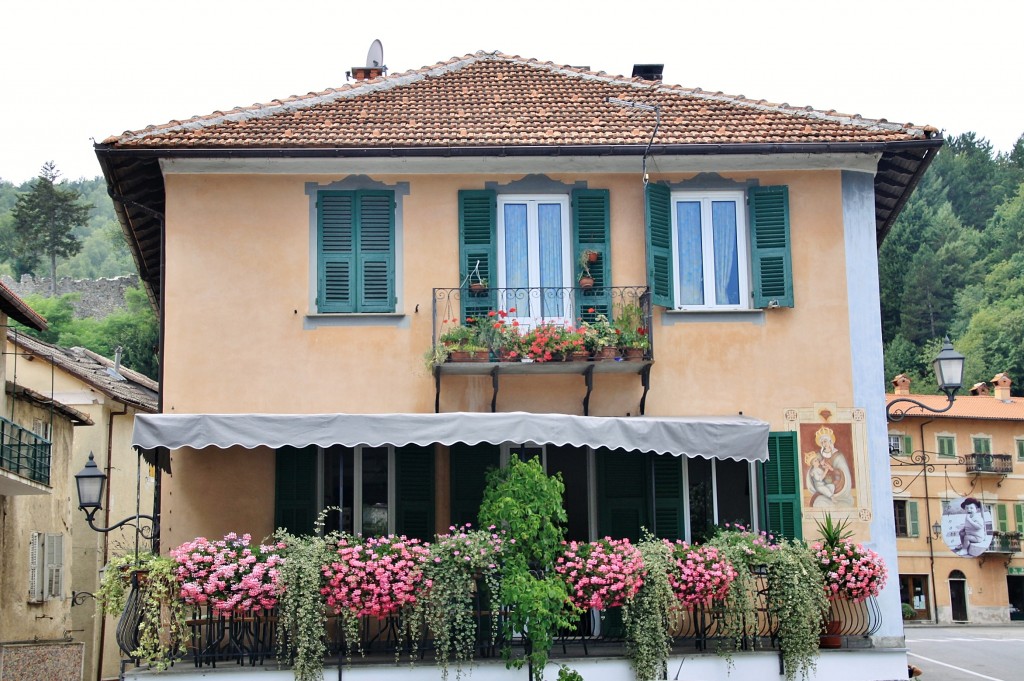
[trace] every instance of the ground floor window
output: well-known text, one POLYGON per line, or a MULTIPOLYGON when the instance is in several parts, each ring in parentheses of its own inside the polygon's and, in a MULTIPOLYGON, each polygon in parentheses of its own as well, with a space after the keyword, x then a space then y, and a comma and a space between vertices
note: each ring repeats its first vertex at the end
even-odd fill
POLYGON ((428 540, 439 527, 475 525, 489 471, 506 466, 512 456, 525 460, 538 456, 548 474, 560 474, 565 485, 566 539, 584 542, 604 535, 639 539, 644 529, 664 538, 703 541, 725 523, 757 526, 757 480, 753 464, 729 460, 692 459, 634 451, 534 443, 476 444, 454 443, 450 447, 416 446, 281 448, 277 453, 275 524, 297 533, 312 533, 319 509, 329 508, 324 530, 373 535, 396 533, 428 540))
POLYGON ((928 581, 928 575, 899 574, 901 602, 910 605, 913 609, 915 614, 914 619, 927 619, 931 617, 928 581))

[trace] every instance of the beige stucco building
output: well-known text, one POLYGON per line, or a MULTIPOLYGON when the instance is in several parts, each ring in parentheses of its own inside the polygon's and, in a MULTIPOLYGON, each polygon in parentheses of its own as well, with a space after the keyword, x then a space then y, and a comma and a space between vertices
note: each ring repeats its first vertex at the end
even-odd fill
MULTIPOLYGON (((0 383, 5 387, 0 398, 0 679, 11 681, 34 678, 80 678, 84 646, 72 639, 71 592, 72 537, 70 499, 73 494, 70 469, 75 426, 92 424, 87 415, 22 384, 17 354, 5 352, 0 357, 0 383)), ((7 332, 9 319, 37 329, 46 329, 46 322, 5 287, 0 284, 0 328, 7 332)))
MULTIPOLYGON (((45 393, 87 415, 93 425, 76 429, 70 471, 72 476, 84 467, 91 453, 107 478, 102 512, 97 515, 95 524, 104 528, 138 513, 151 515, 154 496, 154 475, 130 444, 135 414, 157 412, 157 383, 115 361, 83 348, 65 348, 22 334, 8 333, 7 354, 19 356, 19 383, 45 393)), ((96 532, 86 524, 84 513, 77 510, 77 499, 72 499, 75 510, 73 517, 72 565, 69 575, 71 588, 76 592, 97 593, 101 571, 110 557, 135 550, 135 531, 126 526, 109 533, 96 532)), ((86 597, 72 609, 72 624, 76 640, 85 642, 84 679, 117 678, 121 654, 114 637, 116 618, 100 616, 95 600, 86 597)), ((141 550, 148 550, 150 542, 143 540, 141 550)))
MULTIPOLYGON (((164 546, 236 530, 263 538, 279 526, 308 531, 319 508, 340 506, 328 523, 346 530, 427 536, 475 517, 486 469, 522 452, 538 454, 566 480, 570 539, 638 535, 643 525, 667 536, 698 540, 719 523, 738 522, 810 539, 825 512, 851 520, 857 535, 896 564, 885 422, 876 248, 942 141, 935 130, 794 108, 481 52, 420 70, 363 81, 336 90, 124 134, 97 145, 97 153, 144 282, 163 315, 162 414, 137 417, 135 442, 162 464, 161 526, 164 546), (625 305, 640 305, 651 346, 642 360, 574 363, 506 361, 424 366, 423 356, 454 321, 501 310, 529 330, 546 321, 570 326, 625 305), (595 250, 593 289, 578 284, 580 257, 595 250)), ((818 678, 899 678, 906 670, 896 580, 881 595, 869 650, 821 660, 818 678)), ((760 674, 762 658, 736 656, 736 672, 760 674)), ((624 678, 629 668, 610 663, 585 678, 624 678)), ((702 658, 709 678, 727 678, 727 666, 702 658)))
POLYGON ((893 380, 896 392, 888 397, 890 403, 907 408, 904 420, 889 424, 892 480, 902 602, 912 605, 915 619, 941 622, 995 623, 1024 618, 1024 566, 1021 554, 1021 534, 1024 530, 1024 399, 1010 395, 1011 377, 1001 372, 989 384, 979 383, 966 395, 958 396, 945 413, 925 413, 910 404, 896 401, 909 398, 939 410, 948 404, 944 396, 911 394, 909 381, 904 374, 893 380), (962 530, 973 501, 983 526, 975 543, 962 530))

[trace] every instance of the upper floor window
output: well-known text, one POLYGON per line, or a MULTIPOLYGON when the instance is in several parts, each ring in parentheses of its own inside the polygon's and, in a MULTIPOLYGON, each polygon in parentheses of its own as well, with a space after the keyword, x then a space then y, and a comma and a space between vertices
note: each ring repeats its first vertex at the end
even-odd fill
POLYGON ((317 311, 323 313, 341 313, 394 312, 396 303, 395 282, 395 192, 388 190, 360 190, 352 191, 322 190, 317 194, 317 311))
POLYGON ((941 457, 956 457, 956 441, 954 436, 949 436, 939 435, 937 438, 937 443, 938 455, 941 457))
POLYGON ((793 306, 792 270, 790 246, 788 188, 784 186, 752 187, 745 192, 736 190, 674 191, 665 185, 650 184, 647 188, 647 226, 649 283, 654 303, 673 309, 723 311, 793 306))
POLYGON ((972 439, 973 452, 981 454, 991 454, 991 438, 986 436, 974 436, 972 439))
POLYGON ((888 436, 889 446, 889 451, 890 455, 903 455, 906 453, 904 445, 904 436, 899 434, 894 434, 890 433, 888 436))
POLYGON ((572 244, 569 214, 569 199, 567 195, 534 196, 500 195, 498 199, 497 250, 497 284, 499 288, 518 290, 526 289, 559 290, 557 295, 523 296, 522 302, 516 302, 518 297, 513 290, 512 304, 498 304, 507 309, 516 308, 516 317, 543 319, 560 323, 572 320, 574 316, 568 296, 560 295, 560 289, 574 286, 573 275, 572 244))
POLYGON ((1016 439, 1015 442, 1017 457, 1018 462, 1024 462, 1024 439, 1016 439))
POLYGON ((919 526, 917 502, 904 500, 894 500, 895 533, 897 537, 917 537, 919 533, 919 526))

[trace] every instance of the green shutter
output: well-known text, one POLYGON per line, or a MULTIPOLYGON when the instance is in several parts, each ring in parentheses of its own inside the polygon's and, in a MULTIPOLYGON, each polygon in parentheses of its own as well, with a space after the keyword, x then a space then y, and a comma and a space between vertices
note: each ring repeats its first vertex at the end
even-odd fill
POLYGON ((1014 505, 1015 513, 1015 528, 1017 532, 1024 532, 1024 503, 1017 503, 1014 505))
POLYGON ((956 457, 955 448, 955 438, 948 436, 938 436, 937 440, 939 453, 938 451, 939 457, 956 457))
POLYGON ((318 312, 355 312, 355 297, 356 245, 355 240, 356 208, 353 192, 330 192, 319 192, 317 203, 318 223, 318 312))
POLYGON ((903 455, 908 456, 912 455, 913 451, 912 440, 911 436, 905 434, 904 439, 904 446, 903 455))
POLYGON ((395 449, 396 475, 396 532, 401 535, 426 541, 432 540, 435 534, 434 509, 434 447, 430 446, 407 445, 395 449))
POLYGON ((470 523, 475 527, 486 484, 486 476, 489 469, 500 467, 500 450, 498 446, 487 443, 468 445, 464 443, 454 443, 450 449, 450 524, 458 526, 470 523))
POLYGON ((285 529, 294 534, 313 534, 314 524, 318 511, 316 502, 317 496, 317 447, 312 445, 301 449, 288 446, 278 449, 276 453, 275 497, 275 527, 285 529))
POLYGON ((595 281, 591 289, 577 289, 576 317, 592 319, 596 314, 604 314, 611 318, 611 296, 610 231, 609 192, 605 189, 577 189, 572 191, 572 220, 574 251, 573 268, 575 278, 571 285, 575 286, 582 271, 579 261, 581 254, 585 249, 598 253, 597 262, 589 264, 589 270, 595 281), (592 308, 594 313, 587 312, 592 308))
POLYGON ((358 225, 359 303, 358 312, 393 312, 395 308, 394 273, 394 231, 395 227, 394 194, 390 191, 358 191, 358 225))
POLYGON ((908 526, 908 537, 919 537, 919 525, 918 506, 916 501, 908 501, 907 504, 908 526))
POLYGON ((773 432, 769 434, 768 446, 769 460, 762 465, 762 473, 764 484, 764 503, 762 507, 766 514, 764 525, 770 534, 795 539, 802 539, 801 507, 798 458, 796 432, 773 432))
POLYGON ((1001 503, 996 505, 997 525, 997 531, 1005 533, 1009 531, 1008 514, 1006 504, 1001 503))
POLYGON ((653 485, 655 497, 655 532, 658 537, 674 540, 683 539, 685 535, 684 510, 684 491, 682 477, 681 458, 671 455, 648 455, 652 457, 652 469, 654 477, 653 485))
POLYGON ((596 453, 598 480, 598 535, 616 538, 628 538, 635 541, 639 539, 642 527, 649 527, 649 496, 648 457, 639 453, 600 448, 596 453))
POLYGON ((674 282, 672 248, 671 194, 668 187, 655 184, 648 184, 645 193, 645 217, 647 249, 648 284, 652 294, 652 300, 655 304, 671 309, 675 307, 674 296, 674 282))
POLYGON ((788 195, 788 187, 784 186, 752 187, 749 192, 751 235, 751 254, 753 277, 753 305, 757 308, 794 306, 791 256, 790 251, 790 219, 788 195))
POLYGON ((1024 461, 1024 440, 1016 440, 1015 445, 1016 443, 1017 459, 1019 461, 1024 461))
POLYGON ((483 314, 497 307, 496 298, 497 275, 496 248, 497 204, 496 192, 489 190, 459 190, 460 285, 463 289, 461 296, 462 318, 483 314), (486 292, 472 294, 467 290, 469 285, 477 282, 477 276, 488 281, 489 288, 486 292))

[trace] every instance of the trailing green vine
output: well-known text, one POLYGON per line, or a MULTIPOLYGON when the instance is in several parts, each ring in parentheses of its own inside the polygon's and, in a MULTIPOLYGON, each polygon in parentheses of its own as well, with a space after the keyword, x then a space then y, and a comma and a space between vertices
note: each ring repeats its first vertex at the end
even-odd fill
MULTIPOLYGON (((287 546, 283 551, 285 562, 280 568, 279 578, 283 587, 278 602, 278 617, 277 640, 280 658, 291 665, 296 681, 321 681, 323 677, 323 665, 327 650, 325 636, 327 621, 325 600, 321 590, 325 584, 322 568, 330 559, 338 538, 334 533, 324 537, 292 534, 279 529, 274 537, 287 546)), ((358 619, 355 620, 355 631, 345 631, 345 641, 358 640, 358 619)))
POLYGON ((643 558, 645 574, 642 586, 634 597, 626 601, 622 611, 626 632, 626 653, 633 667, 637 681, 648 681, 665 678, 667 661, 671 652, 672 638, 670 632, 671 624, 678 605, 668 578, 671 556, 671 546, 650 534, 646 534, 637 545, 643 558))
POLYGON ((778 619, 778 633, 786 680, 793 681, 798 675, 806 679, 815 670, 823 618, 829 607, 821 576, 813 551, 800 540, 784 540, 779 543, 768 572, 768 608, 778 619))

